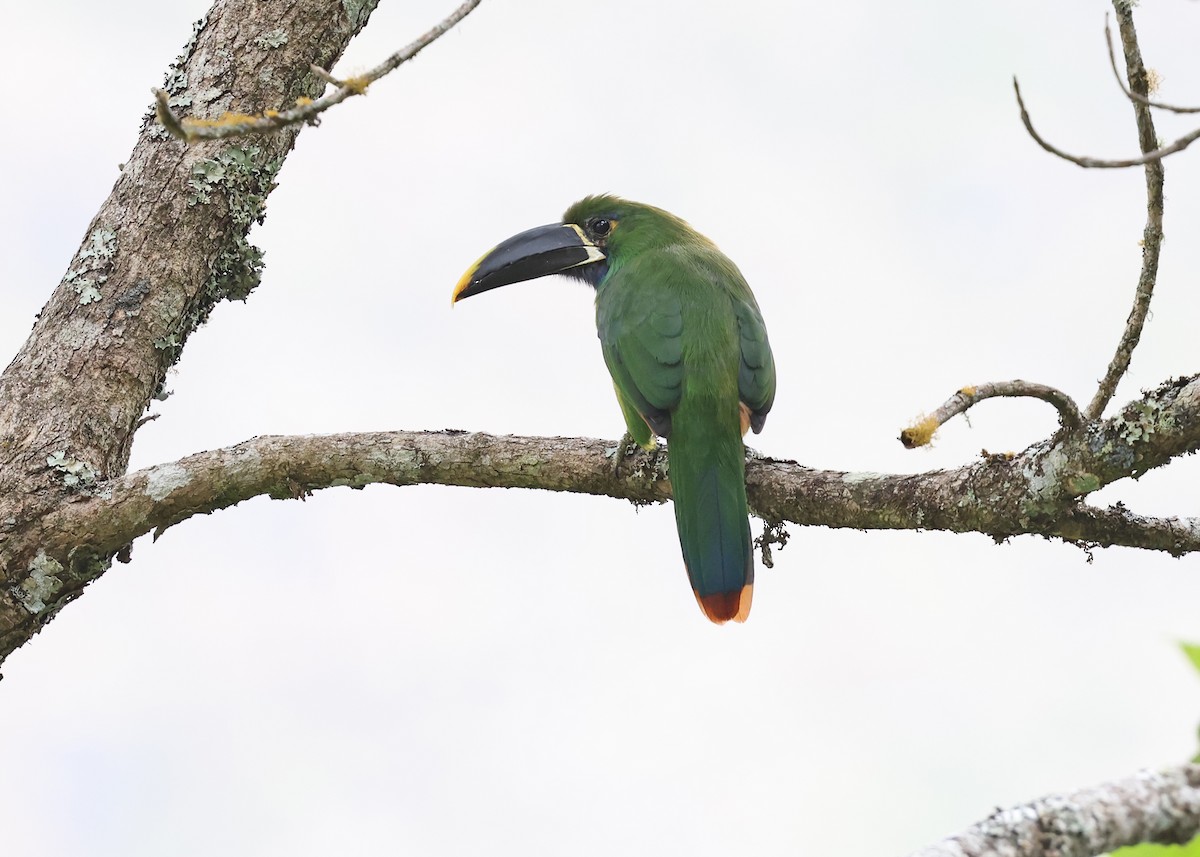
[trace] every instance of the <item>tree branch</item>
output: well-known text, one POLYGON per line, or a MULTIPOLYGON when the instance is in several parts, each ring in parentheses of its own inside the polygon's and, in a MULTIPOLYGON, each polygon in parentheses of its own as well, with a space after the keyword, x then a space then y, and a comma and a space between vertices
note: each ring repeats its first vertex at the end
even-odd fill
POLYGON ((1012 380, 962 388, 936 410, 901 432, 899 439, 905 447, 911 449, 928 444, 939 427, 954 417, 986 399, 996 397, 1030 397, 1039 399, 1052 405, 1059 411, 1061 425, 1069 431, 1082 426, 1083 420, 1077 405, 1070 396, 1052 387, 1020 380, 1012 380))
MULTIPOLYGON (((0 660, 26 640, 140 535, 160 532, 190 517, 229 507, 254 496, 301 497, 321 488, 387 483, 533 488, 608 496, 638 503, 662 502, 671 497, 661 450, 629 454, 615 473, 616 442, 591 439, 510 437, 445 431, 372 433, 290 437, 266 436, 112 479, 76 480, 76 491, 32 527, 0 527, 0 565, 11 569, 12 588, 0 592, 0 660)), ((1111 419, 1043 440, 1011 458, 986 458, 954 470, 895 475, 812 470, 789 461, 752 457, 747 463, 747 492, 753 511, 774 527, 783 523, 864 529, 902 529, 984 533, 998 540, 1025 533, 1058 538, 1087 547, 1119 545, 1166 551, 1176 556, 1200 550, 1200 526, 1191 520, 1141 518, 1120 507, 1097 511, 1079 499, 1114 481, 1138 475, 1200 447, 1200 380, 1199 376, 1169 382, 1130 403, 1111 419)), ((67 472, 72 462, 54 459, 52 470, 67 472)))
MULTIPOLYGON (((767 521, 864 529, 936 529, 1004 536, 1028 533, 1102 545, 1129 545, 1183 553, 1200 550, 1200 529, 1187 520, 1138 518, 1122 508, 1102 511, 1077 503, 1077 499, 1117 480, 1139 475, 1200 446, 1200 376, 1167 384, 1126 406, 1118 415, 1081 433, 1035 444, 1009 460, 983 459, 955 470, 893 475, 814 470, 789 461, 752 457, 747 462, 747 487, 752 508, 767 521)), ((363 433, 317 436, 263 436, 226 449, 205 452, 96 485, 92 496, 69 503, 46 519, 46 530, 66 534, 39 543, 48 550, 75 547, 81 537, 97 551, 111 551, 144 533, 163 530, 191 516, 230 506, 254 496, 297 497, 322 488, 339 486, 439 484, 478 487, 533 488, 608 496, 640 503, 663 502, 671 497, 662 450, 630 453, 617 473, 612 466, 618 442, 581 438, 499 437, 481 433, 447 431, 363 433)))
MULTIPOLYGON (((529 488, 606 496, 641 504, 667 501, 671 496, 662 450, 629 453, 618 474, 612 469, 617 441, 583 438, 544 438, 443 431, 258 437, 232 447, 200 453, 95 485, 88 496, 80 496, 47 517, 39 546, 51 555, 85 546, 97 553, 113 552, 140 535, 161 532, 193 516, 227 508, 255 496, 298 499, 323 488, 431 484, 473 487, 529 488)), ((1004 463, 988 459, 951 471, 893 475, 814 470, 786 460, 752 457, 747 460, 748 496, 755 511, 769 521, 861 529, 935 529, 996 535, 1036 534, 1091 544, 1136 546, 1178 553, 1200 550, 1200 527, 1188 520, 1139 518, 1120 507, 1101 511, 1064 499, 1062 514, 1052 518, 1031 516, 1027 510, 996 513, 994 502, 964 499, 962 487, 969 484, 980 497, 999 489, 1031 494, 1045 478, 1044 452, 1036 446, 1004 463)), ((1112 443, 1130 424, 1120 422, 1089 443, 1112 443)), ((1073 477, 1090 491, 1100 487, 1098 477, 1073 477)), ((1196 383, 1187 408, 1200 408, 1200 383, 1196 383)), ((1164 422, 1184 412, 1180 407, 1162 412, 1164 422)), ((1200 447, 1200 423, 1196 423, 1193 443, 1200 447)), ((1150 452, 1149 442, 1138 445, 1143 454, 1150 452)))
MULTIPOLYGON (((1098 419, 1113 396, 1120 380, 1128 369, 1132 354, 1140 338, 1156 282, 1162 241, 1164 166, 1159 159, 1145 163, 1147 217, 1142 240, 1142 266, 1135 294, 1134 304, 1127 319, 1126 326, 1106 373, 1085 412, 1088 419, 1098 419)), ((1149 92, 1148 75, 1141 55, 1130 7, 1119 0, 1114 1, 1125 57, 1130 91, 1145 96, 1149 92)), ((1153 151, 1158 144, 1153 119, 1148 105, 1133 102, 1140 147, 1144 154, 1153 151)))
POLYGON ((281 110, 268 110, 259 116, 228 112, 214 119, 180 118, 171 110, 169 94, 161 89, 152 89, 156 102, 156 116, 164 128, 173 136, 189 143, 253 134, 270 134, 289 126, 318 123, 320 114, 350 97, 365 94, 370 85, 413 58, 422 50, 447 32, 479 5, 480 0, 467 0, 463 4, 428 32, 369 71, 343 81, 335 78, 318 65, 311 65, 310 69, 319 79, 336 87, 334 91, 316 100, 305 97, 297 99, 294 107, 281 110))
POLYGON ((1183 844, 1200 832, 1200 766, 1189 764, 1156 773, 1148 772, 1065 795, 1055 795, 997 812, 962 833, 912 853, 909 857, 1092 857, 1138 843, 1183 844))

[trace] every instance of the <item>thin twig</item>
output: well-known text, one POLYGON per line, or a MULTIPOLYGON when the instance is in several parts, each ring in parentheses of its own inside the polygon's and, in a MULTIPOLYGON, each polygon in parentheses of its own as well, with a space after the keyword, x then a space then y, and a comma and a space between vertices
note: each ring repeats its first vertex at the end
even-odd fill
POLYGON ((1166 146, 1148 149, 1142 157, 1114 160, 1073 155, 1058 148, 1044 139, 1034 128, 1023 100, 1017 79, 1013 81, 1022 121, 1027 131, 1037 144, 1053 155, 1085 168, 1108 169, 1115 169, 1149 165, 1160 161, 1167 156, 1183 150, 1200 138, 1200 129, 1195 130, 1166 146))
MULTIPOLYGON (((1159 159, 1145 163, 1147 217, 1142 240, 1142 266, 1135 293, 1134 303, 1126 322, 1126 326, 1106 373, 1084 414, 1091 420, 1098 419, 1113 396, 1120 380, 1128 369, 1133 351, 1138 343, 1148 312, 1156 281, 1162 241, 1164 166, 1159 159)), ((1144 95, 1148 94, 1148 77, 1142 58, 1130 9, 1118 0, 1114 1, 1125 57, 1127 78, 1132 92, 1144 95)), ((1154 152, 1156 143, 1156 134, 1152 115, 1149 106, 1135 101, 1133 105, 1138 130, 1139 144, 1143 152, 1154 152)), ((1193 136, 1200 137, 1200 129, 1193 136)))
POLYGON ((939 427, 983 400, 995 397, 1030 397, 1039 399, 1052 405, 1058 410, 1061 424, 1070 431, 1083 424, 1083 418, 1074 400, 1068 395, 1059 390, 1045 385, 1018 380, 963 387, 935 411, 902 431, 899 439, 904 446, 910 449, 928 444, 939 427))
POLYGON ((294 107, 283 110, 267 110, 261 115, 229 114, 210 120, 188 118, 180 119, 171 109, 167 92, 154 88, 157 117, 165 129, 174 136, 189 143, 235 136, 270 133, 286 126, 304 123, 316 124, 321 113, 352 96, 365 94, 370 85, 413 58, 423 49, 447 32, 480 4, 481 0, 467 0, 444 20, 413 42, 364 74, 343 80, 336 79, 325 70, 315 66, 310 67, 317 77, 337 87, 334 91, 316 100, 298 99, 294 107))
POLYGON ((1105 20, 1105 35, 1111 67, 1119 86, 1127 98, 1153 108, 1160 109, 1179 114, 1187 114, 1200 113, 1200 107, 1181 107, 1151 100, 1145 95, 1131 91, 1122 78, 1116 62, 1112 36, 1107 14, 1105 20))

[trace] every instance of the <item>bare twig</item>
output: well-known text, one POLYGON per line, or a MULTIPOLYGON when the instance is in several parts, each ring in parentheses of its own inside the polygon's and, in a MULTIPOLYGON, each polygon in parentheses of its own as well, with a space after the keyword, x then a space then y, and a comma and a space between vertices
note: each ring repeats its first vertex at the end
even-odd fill
POLYGON ((1200 831, 1200 766, 1185 765, 1155 773, 1149 772, 1066 795, 1054 795, 1008 809, 1002 809, 962 833, 911 854, 910 857, 1043 857, 1050 854, 1060 857, 1090 857, 1140 843, 1183 844, 1200 831))
MULTIPOLYGON (((1106 373, 1085 412, 1089 419, 1098 419, 1113 396, 1120 380, 1128 369, 1133 351, 1138 343, 1148 312, 1156 281, 1162 240, 1164 166, 1158 159, 1145 163, 1147 203, 1147 218, 1142 239, 1142 267, 1137 284, 1134 303, 1126 322, 1126 326, 1106 373)), ((1148 94, 1148 76, 1142 58, 1130 8, 1118 0, 1114 1, 1126 63, 1126 72, 1131 92, 1144 96, 1148 94)), ((1134 101, 1133 105, 1138 131, 1139 145, 1144 153, 1154 152, 1156 144, 1156 134, 1150 107, 1134 101)), ((1200 138, 1200 129, 1194 135, 1200 138)))
POLYGON ((200 140, 209 140, 241 135, 270 133, 283 127, 303 123, 316 124, 321 113, 352 96, 365 94, 370 85, 413 58, 423 49, 447 32, 479 5, 480 0, 467 0, 444 20, 410 44, 364 74, 340 81, 318 66, 312 66, 312 74, 336 87, 334 91, 317 100, 299 99, 293 107, 282 110, 268 110, 260 115, 229 113, 215 119, 178 118, 169 105, 169 94, 154 88, 157 117, 165 129, 174 136, 190 143, 200 140))
POLYGON ((1149 165, 1160 161, 1167 156, 1183 150, 1200 138, 1199 128, 1172 143, 1160 148, 1151 148, 1141 157, 1113 160, 1073 155, 1056 147, 1044 139, 1034 128, 1023 100, 1017 79, 1013 81, 1023 124, 1034 141, 1045 150, 1058 157, 1085 168, 1108 169, 1115 169, 1149 165))
POLYGON ((1185 114, 1200 113, 1200 107, 1181 107, 1151 100, 1145 95, 1131 91, 1122 78, 1116 62, 1115 53, 1110 26, 1106 14, 1105 25, 1105 35, 1111 67, 1119 86, 1127 98, 1153 108, 1160 109, 1179 114, 1185 114))
POLYGON ((1079 427, 1084 421, 1076 404, 1070 396, 1054 388, 1045 385, 1018 380, 966 387, 962 388, 935 411, 902 431, 899 439, 906 448, 914 448, 928 444, 939 427, 954 417, 964 412, 979 402, 992 397, 1030 397, 1039 399, 1052 405, 1059 411, 1061 424, 1069 430, 1079 427))

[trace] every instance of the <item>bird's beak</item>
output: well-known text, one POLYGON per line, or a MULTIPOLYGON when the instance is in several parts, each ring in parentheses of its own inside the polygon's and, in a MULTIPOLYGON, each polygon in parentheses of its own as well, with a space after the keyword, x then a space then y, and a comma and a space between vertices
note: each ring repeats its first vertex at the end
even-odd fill
POLYGON ((452 296, 452 303, 498 287, 562 272, 605 259, 603 251, 589 240, 579 226, 572 224, 551 224, 522 232, 506 240, 483 256, 465 273, 456 286, 452 296))

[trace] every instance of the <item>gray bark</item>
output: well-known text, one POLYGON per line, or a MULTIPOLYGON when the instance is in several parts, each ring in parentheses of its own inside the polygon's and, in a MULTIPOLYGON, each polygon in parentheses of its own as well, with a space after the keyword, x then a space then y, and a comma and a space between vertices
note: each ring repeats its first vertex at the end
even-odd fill
POLYGON ((1200 831, 1200 766, 1187 765, 1158 773, 1148 772, 1066 795, 1049 796, 1024 805, 1001 810, 962 833, 912 853, 909 857, 1089 857, 1139 843, 1184 844, 1200 831))

